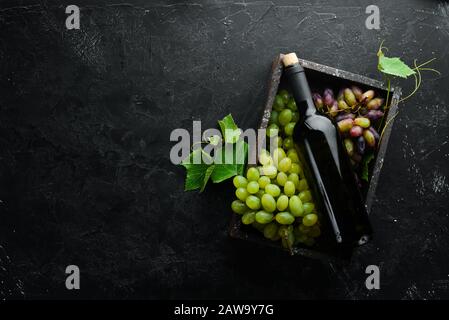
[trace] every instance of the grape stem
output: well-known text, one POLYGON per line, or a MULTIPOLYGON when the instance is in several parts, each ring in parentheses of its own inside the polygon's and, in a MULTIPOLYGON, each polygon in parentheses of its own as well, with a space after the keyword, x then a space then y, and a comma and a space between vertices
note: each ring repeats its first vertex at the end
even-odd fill
POLYGON ((399 113, 399 111, 397 111, 395 115, 390 119, 387 121, 383 129, 382 130, 379 140, 379 145, 382 140, 384 133, 385 130, 388 126, 395 118, 399 113))

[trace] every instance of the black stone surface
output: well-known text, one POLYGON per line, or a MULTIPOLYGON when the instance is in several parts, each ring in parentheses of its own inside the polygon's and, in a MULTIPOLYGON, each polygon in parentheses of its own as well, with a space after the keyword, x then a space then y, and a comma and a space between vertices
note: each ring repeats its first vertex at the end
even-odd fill
MULTIPOLYGON (((2 1, 0 12, 0 224, 0 241, 10 258, 2 251, 1 298, 29 298, 258 298, 426 299, 449 298, 448 169, 449 145, 448 102, 449 5, 438 1, 375 1, 380 8, 381 24, 379 31, 365 29, 367 1, 304 2, 298 1, 242 1, 154 2, 130 0, 126 3, 99 1, 75 1, 81 8, 81 29, 68 31, 65 27, 67 1, 2 1), (233 190, 230 183, 208 186, 203 194, 183 192, 184 170, 169 162, 170 132, 176 128, 192 129, 192 120, 201 120, 204 128, 214 127, 217 120, 230 112, 242 128, 256 127, 265 96, 271 61, 278 52, 296 51, 305 59, 375 78, 382 79, 376 70, 376 51, 383 38, 392 56, 399 55, 410 65, 416 57, 420 63, 436 56, 435 66, 443 75, 425 74, 421 90, 400 107, 379 183, 371 217, 376 234, 373 241, 358 250, 350 264, 340 266, 288 255, 283 252, 259 247, 230 239, 227 234, 233 190), (65 289, 65 267, 72 263, 81 269, 81 291, 65 289), (365 286, 365 267, 372 263, 381 268, 381 289, 368 291, 365 286)), ((407 94, 413 83, 398 82, 407 94)))

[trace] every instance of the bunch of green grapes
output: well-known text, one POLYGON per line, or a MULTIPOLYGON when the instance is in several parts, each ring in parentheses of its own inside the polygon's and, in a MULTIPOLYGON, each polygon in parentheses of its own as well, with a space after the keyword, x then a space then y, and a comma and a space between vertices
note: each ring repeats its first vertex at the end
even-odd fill
POLYGON ((295 101, 286 90, 282 90, 276 95, 267 131, 267 135, 278 144, 271 155, 267 150, 262 149, 258 156, 259 166, 250 167, 246 173, 246 177, 240 175, 233 178, 233 183, 236 189, 235 194, 237 199, 233 201, 231 206, 233 211, 241 216, 242 224, 255 226, 267 238, 274 241, 281 241, 284 248, 291 250, 294 245, 301 244, 312 246, 317 238, 321 233, 316 209, 308 183, 304 175, 303 168, 292 138, 294 127, 299 118, 295 101))

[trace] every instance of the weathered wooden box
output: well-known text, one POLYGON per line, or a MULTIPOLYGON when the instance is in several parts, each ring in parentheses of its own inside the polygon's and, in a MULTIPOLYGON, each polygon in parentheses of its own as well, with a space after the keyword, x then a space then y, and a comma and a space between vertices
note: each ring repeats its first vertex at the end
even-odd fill
MULTIPOLYGON (((300 59, 300 63, 304 67, 308 81, 312 91, 322 91, 327 87, 336 89, 347 85, 354 84, 359 86, 364 90, 372 89, 376 91, 377 95, 386 98, 389 91, 382 82, 349 72, 337 69, 309 61, 300 59)), ((388 124, 385 129, 374 159, 371 163, 369 173, 370 173, 369 182, 364 184, 361 191, 365 199, 365 204, 369 214, 374 197, 380 172, 381 172, 389 140, 394 122, 394 118, 397 112, 398 104, 401 94, 400 87, 390 88, 390 105, 386 114, 386 120, 383 125, 388 124)), ((274 99, 279 89, 285 86, 283 77, 282 54, 275 58, 272 65, 272 71, 268 89, 267 99, 264 107, 260 109, 261 120, 259 128, 265 129, 268 124, 274 99)), ((234 238, 252 241, 260 244, 282 248, 280 242, 274 242, 265 238, 252 227, 243 225, 240 220, 240 216, 233 214, 232 215, 229 231, 230 236, 234 238)), ((306 256, 313 258, 322 258, 327 259, 332 256, 332 252, 326 252, 317 245, 313 247, 297 246, 293 249, 293 254, 306 256)))

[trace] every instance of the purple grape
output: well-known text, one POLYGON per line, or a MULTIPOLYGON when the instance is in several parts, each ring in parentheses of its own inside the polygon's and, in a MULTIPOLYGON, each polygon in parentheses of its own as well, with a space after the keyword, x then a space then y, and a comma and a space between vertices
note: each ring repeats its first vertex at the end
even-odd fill
POLYGON ((372 127, 369 127, 368 129, 374 136, 377 142, 378 140, 379 142, 380 137, 379 133, 372 127))
POLYGON ((349 132, 351 137, 356 138, 356 137, 360 137, 362 135, 363 131, 362 127, 355 125, 357 126, 352 127, 349 132))
POLYGON ((347 88, 345 89, 344 90, 344 97, 346 102, 351 108, 355 106, 357 104, 357 100, 356 97, 351 89, 347 88))
POLYGON ((363 93, 361 89, 360 88, 356 86, 352 86, 351 88, 354 94, 358 101, 361 101, 363 93))
POLYGON ((320 94, 316 93, 313 93, 312 96, 314 102, 316 107, 318 110, 322 110, 323 106, 323 100, 320 94))
POLYGON ((340 133, 348 132, 353 126, 353 120, 349 118, 338 122, 337 125, 338 128, 340 133))
POLYGON ((369 147, 374 148, 376 144, 376 140, 374 135, 370 130, 366 129, 365 129, 363 133, 363 137, 366 142, 366 143, 369 147))
POLYGON ((374 97, 375 93, 373 90, 370 90, 366 91, 366 92, 362 94, 361 98, 361 102, 363 103, 367 103, 374 97))
POLYGON ((336 117, 336 121, 338 122, 345 119, 354 119, 355 117, 355 115, 351 113, 345 113, 341 114, 336 117))
POLYGON ((380 110, 371 110, 364 116, 366 117, 373 121, 377 120, 383 117, 384 115, 384 113, 380 110))
POLYGON ((366 147, 366 143, 364 138, 365 137, 361 136, 357 138, 356 145, 357 150, 359 154, 363 155, 365 151, 366 147))
POLYGON ((329 110, 330 115, 333 117, 335 117, 338 113, 338 106, 337 101, 334 100, 332 105, 329 110))
POLYGON ((364 117, 356 117, 358 118, 354 119, 354 125, 360 126, 360 127, 364 128, 368 128, 370 125, 370 120, 368 118, 364 117))
POLYGON ((376 110, 380 108, 383 104, 384 103, 384 99, 380 98, 374 98, 366 104, 366 107, 370 110, 376 110))
POLYGON ((323 95, 323 100, 325 105, 329 107, 331 107, 333 105, 334 99, 334 94, 332 90, 328 88, 324 90, 323 95))

